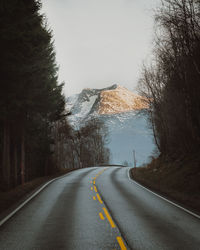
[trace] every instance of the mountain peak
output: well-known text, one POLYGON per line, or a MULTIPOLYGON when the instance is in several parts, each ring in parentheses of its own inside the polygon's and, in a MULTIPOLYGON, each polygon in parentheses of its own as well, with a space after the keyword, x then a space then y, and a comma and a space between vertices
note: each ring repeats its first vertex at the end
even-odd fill
POLYGON ((117 84, 115 89, 113 89, 105 90, 100 93, 100 101, 99 114, 114 114, 131 111, 134 110, 138 110, 148 108, 147 102, 146 102, 145 98, 142 97, 136 94, 135 94, 124 87, 117 84))
POLYGON ((81 93, 67 99, 68 104, 67 106, 68 110, 70 110, 72 114, 69 119, 72 123, 78 126, 85 120, 89 119, 93 116, 106 115, 119 114, 148 108, 147 101, 142 97, 130 91, 124 87, 120 85, 115 84, 111 86, 103 89, 95 89, 87 88, 83 89, 81 93))

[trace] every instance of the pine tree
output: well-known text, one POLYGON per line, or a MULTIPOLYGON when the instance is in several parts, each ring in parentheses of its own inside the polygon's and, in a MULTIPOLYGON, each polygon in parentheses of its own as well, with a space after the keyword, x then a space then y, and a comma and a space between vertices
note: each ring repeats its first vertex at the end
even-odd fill
POLYGON ((14 165, 19 165, 18 163, 13 164, 11 158, 11 154, 18 155, 17 163, 20 160, 21 178, 22 185, 25 180, 25 146, 32 142, 25 141, 29 137, 28 133, 31 122, 37 120, 34 124, 39 128, 43 135, 46 134, 46 140, 48 137, 48 128, 51 122, 59 119, 65 105, 64 98, 62 94, 62 85, 58 85, 58 79, 57 75, 58 69, 55 60, 55 54, 52 39, 52 31, 47 27, 45 17, 39 13, 41 6, 41 2, 34 0, 0 0, 0 32, 1 36, 0 43, 1 52, 0 63, 0 73, 1 77, 0 94, 0 109, 1 115, 0 119, 4 129, 3 136, 3 145, 2 170, 4 183, 8 188, 11 184, 11 180, 14 170, 14 165))

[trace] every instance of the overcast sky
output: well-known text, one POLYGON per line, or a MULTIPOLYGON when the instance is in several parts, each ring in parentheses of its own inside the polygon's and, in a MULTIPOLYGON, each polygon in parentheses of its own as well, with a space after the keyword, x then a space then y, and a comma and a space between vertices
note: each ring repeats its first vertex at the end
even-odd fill
POLYGON ((58 66, 60 66, 59 75, 59 80, 66 83, 64 91, 67 96, 80 92, 84 88, 101 88, 109 86, 113 84, 119 84, 133 91, 139 77, 142 63, 151 53, 153 34, 153 9, 160 0, 42 0, 43 6, 42 10, 47 16, 49 25, 53 29, 58 66))

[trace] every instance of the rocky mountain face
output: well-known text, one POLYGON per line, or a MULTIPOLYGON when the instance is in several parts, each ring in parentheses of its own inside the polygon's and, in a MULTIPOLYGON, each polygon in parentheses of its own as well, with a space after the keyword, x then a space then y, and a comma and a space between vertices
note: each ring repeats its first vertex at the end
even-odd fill
POLYGON ((101 91, 100 96, 100 100, 99 111, 98 109, 99 114, 119 114, 119 113, 131 111, 136 110, 140 110, 148 108, 148 106, 147 102, 144 98, 140 96, 135 94, 127 89, 121 86, 118 86, 114 89, 113 89, 101 91))
POLYGON ((145 111, 148 107, 146 100, 142 97, 135 94, 122 86, 114 85, 107 88, 101 89, 85 89, 79 94, 72 96, 67 99, 67 109, 71 111, 72 115, 68 118, 73 127, 77 129, 84 124, 87 120, 95 117, 104 121, 109 131, 109 142, 107 146, 110 150, 112 154, 112 164, 123 164, 126 160, 132 167, 133 163, 133 150, 136 150, 136 157, 138 165, 145 163, 153 150, 154 146, 153 144, 152 131, 148 128, 147 121, 147 116, 145 115, 145 111))

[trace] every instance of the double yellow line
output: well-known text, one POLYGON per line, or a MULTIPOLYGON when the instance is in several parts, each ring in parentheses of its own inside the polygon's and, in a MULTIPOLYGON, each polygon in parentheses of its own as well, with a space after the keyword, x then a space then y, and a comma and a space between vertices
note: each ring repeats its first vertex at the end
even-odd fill
POLYGON ((99 194, 97 192, 96 196, 97 194, 97 198, 101 205, 102 203, 103 205, 103 202, 99 194))
POLYGON ((121 250, 127 250, 126 246, 125 245, 121 236, 119 236, 115 239, 117 239, 118 243, 120 246, 121 250))
POLYGON ((116 226, 111 217, 109 213, 105 207, 103 207, 103 210, 112 228, 115 228, 116 226))
MULTIPOLYGON (((103 202, 98 192, 96 185, 96 178, 100 175, 106 170, 104 168, 104 170, 100 172, 96 175, 91 182, 93 185, 93 187, 91 187, 91 190, 94 190, 96 194, 96 196, 94 196, 93 195, 93 200, 97 200, 96 199, 97 196, 97 198, 100 204, 103 204, 103 202)), ((101 212, 100 211, 99 216, 101 220, 105 220, 105 218, 103 214, 104 211, 104 213, 107 219, 110 224, 111 228, 116 228, 116 226, 113 220, 108 211, 104 206, 103 208, 102 207, 103 211, 103 212, 101 212)), ((127 249, 121 236, 120 236, 116 237, 116 238, 121 250, 127 250, 127 249)))
POLYGON ((96 186, 94 185, 93 187, 95 192, 97 193, 98 192, 96 186))

